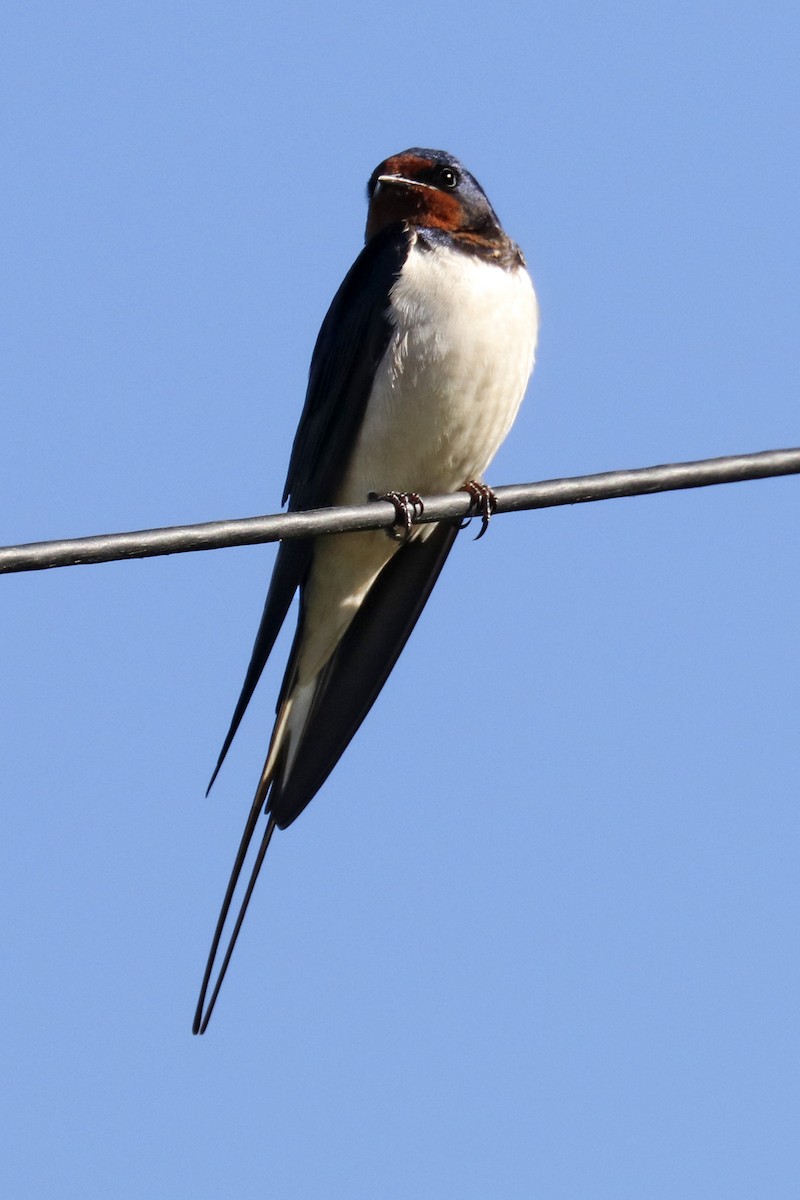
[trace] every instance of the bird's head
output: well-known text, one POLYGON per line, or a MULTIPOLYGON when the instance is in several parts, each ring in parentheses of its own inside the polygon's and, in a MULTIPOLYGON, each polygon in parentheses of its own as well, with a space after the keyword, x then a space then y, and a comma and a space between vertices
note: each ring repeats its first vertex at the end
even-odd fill
POLYGON ((508 240, 482 188, 456 158, 444 151, 412 148, 384 160, 373 172, 367 188, 369 203, 366 237, 367 242, 388 226, 396 224, 442 230, 482 248, 507 244, 508 240))

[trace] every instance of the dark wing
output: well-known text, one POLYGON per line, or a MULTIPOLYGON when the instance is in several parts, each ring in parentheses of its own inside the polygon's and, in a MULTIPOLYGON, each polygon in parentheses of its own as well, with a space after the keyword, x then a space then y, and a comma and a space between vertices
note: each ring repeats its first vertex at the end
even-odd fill
MULTIPOLYGON (((283 501, 290 497, 289 509, 293 511, 330 505, 354 444, 369 397, 375 373, 389 343, 393 329, 388 318, 389 293, 400 272, 409 248, 409 235, 395 225, 371 240, 361 253, 340 286, 324 320, 313 353, 305 402, 292 450, 283 501)), ((207 790, 211 789, 272 649, 294 595, 307 576, 313 547, 311 539, 295 539, 281 543, 247 672, 223 746, 207 790)))
MULTIPOLYGON (((285 828, 298 816, 326 780, 375 701, 411 633, 437 579, 458 532, 459 526, 440 523, 425 537, 415 537, 402 544, 377 577, 331 657, 319 675, 313 701, 290 772, 284 779, 282 762, 278 760, 267 807, 278 828, 285 828)), ((295 653, 293 648, 281 694, 287 693, 294 675, 295 653)), ((299 645, 302 627, 302 614, 294 647, 299 645)))

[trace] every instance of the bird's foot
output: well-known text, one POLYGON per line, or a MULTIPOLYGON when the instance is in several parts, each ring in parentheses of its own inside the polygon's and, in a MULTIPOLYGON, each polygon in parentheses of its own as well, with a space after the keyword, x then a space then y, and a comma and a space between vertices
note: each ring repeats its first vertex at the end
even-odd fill
POLYGON ((481 516, 481 529, 474 540, 478 540, 483 537, 488 528, 489 522, 497 507, 497 498, 491 487, 479 481, 469 479, 460 490, 465 490, 470 496, 470 506, 467 514, 461 523, 460 528, 466 527, 474 517, 481 516))
POLYGON ((420 496, 415 492, 405 492, 391 491, 380 495, 371 493, 369 499, 374 500, 383 500, 392 504, 395 511, 395 523, 386 530, 389 537, 395 540, 404 541, 410 536, 414 520, 422 516, 424 509, 424 504, 420 496))

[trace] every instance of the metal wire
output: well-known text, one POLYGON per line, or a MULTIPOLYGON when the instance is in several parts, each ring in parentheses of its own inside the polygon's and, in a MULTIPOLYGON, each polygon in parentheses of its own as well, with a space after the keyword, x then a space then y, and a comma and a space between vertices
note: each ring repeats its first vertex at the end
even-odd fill
MULTIPOLYGON (((0 573, 10 573, 263 543, 285 539, 390 527, 397 520, 393 504, 378 500, 361 505, 212 522, 207 523, 42 542, 0 548, 0 573)), ((497 514, 750 480, 800 473, 800 448, 792 448, 524 484, 496 487, 497 514)), ((424 513, 414 523, 463 519, 468 513, 471 499, 464 491, 448 495, 424 498, 424 513)))

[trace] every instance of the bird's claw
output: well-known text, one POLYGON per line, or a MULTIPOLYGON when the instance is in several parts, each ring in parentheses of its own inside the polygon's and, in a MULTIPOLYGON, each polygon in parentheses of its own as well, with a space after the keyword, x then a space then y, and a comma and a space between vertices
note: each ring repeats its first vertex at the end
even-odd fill
POLYGON ((423 515, 425 505, 417 492, 405 492, 391 491, 380 495, 372 494, 369 499, 387 501, 393 505, 395 512, 395 523, 386 530, 389 537, 395 540, 405 541, 410 535, 414 521, 423 515))
POLYGON ((481 482, 474 480, 468 480, 460 490, 464 490, 470 495, 470 504, 467 514, 461 523, 460 528, 465 528, 475 516, 481 516, 481 528, 476 536, 475 540, 482 538, 488 529, 489 522, 497 507, 497 498, 492 488, 481 482))

